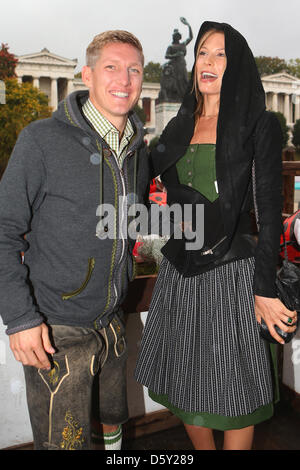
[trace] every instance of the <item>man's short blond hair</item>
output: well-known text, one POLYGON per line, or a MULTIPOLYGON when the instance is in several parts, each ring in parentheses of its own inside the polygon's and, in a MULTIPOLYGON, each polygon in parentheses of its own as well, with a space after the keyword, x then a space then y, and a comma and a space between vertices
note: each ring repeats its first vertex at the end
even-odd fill
POLYGON ((136 48, 141 54, 142 65, 144 65, 144 58, 142 46, 140 42, 132 33, 122 30, 111 30, 99 34, 95 36, 93 40, 89 45, 86 51, 86 65, 92 68, 94 67, 99 57, 102 48, 106 45, 110 43, 122 43, 129 44, 136 48))

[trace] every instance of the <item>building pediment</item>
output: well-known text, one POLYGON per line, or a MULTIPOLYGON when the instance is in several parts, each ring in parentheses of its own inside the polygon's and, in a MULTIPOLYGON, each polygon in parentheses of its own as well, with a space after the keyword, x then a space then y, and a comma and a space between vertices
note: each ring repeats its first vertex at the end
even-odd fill
POLYGON ((48 64, 52 66, 54 65, 59 66, 77 67, 77 59, 71 60, 57 55, 49 51, 45 47, 41 52, 33 53, 20 56, 17 56, 18 60, 18 64, 22 65, 22 64, 26 65, 35 64, 47 65, 48 64))
POLYGON ((293 83, 298 82, 300 81, 299 78, 295 77, 291 75, 286 72, 280 72, 275 74, 262 76, 262 81, 265 81, 277 83, 279 82, 282 83, 293 83))

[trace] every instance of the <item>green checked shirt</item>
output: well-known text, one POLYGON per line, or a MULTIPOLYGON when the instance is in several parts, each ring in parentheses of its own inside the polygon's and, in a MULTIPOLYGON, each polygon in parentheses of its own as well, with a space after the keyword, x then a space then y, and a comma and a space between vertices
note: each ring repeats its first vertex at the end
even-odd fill
POLYGON ((100 113, 89 99, 88 99, 84 105, 83 104, 82 110, 84 115, 94 128, 106 142, 109 146, 115 153, 118 158, 119 166, 122 167, 123 160, 126 154, 126 149, 134 133, 132 125, 128 118, 123 134, 121 141, 119 139, 119 131, 100 113))

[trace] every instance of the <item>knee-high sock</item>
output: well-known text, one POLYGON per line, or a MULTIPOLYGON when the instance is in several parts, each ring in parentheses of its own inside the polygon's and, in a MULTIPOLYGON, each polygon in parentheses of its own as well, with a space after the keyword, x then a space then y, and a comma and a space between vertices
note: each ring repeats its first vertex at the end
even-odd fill
POLYGON ((104 433, 103 438, 104 436, 104 442, 105 450, 121 450, 122 442, 122 425, 119 425, 117 430, 110 433, 104 433))

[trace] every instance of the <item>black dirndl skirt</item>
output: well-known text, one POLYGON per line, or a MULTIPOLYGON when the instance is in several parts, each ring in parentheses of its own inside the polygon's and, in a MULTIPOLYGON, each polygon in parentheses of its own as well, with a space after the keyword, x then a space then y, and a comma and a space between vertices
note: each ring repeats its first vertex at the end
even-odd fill
POLYGON ((145 326, 135 373, 136 380, 146 386, 155 394, 164 396, 167 402, 184 411, 197 413, 201 412, 233 417, 249 414, 273 401, 273 389, 269 347, 260 337, 254 310, 254 297, 252 287, 254 271, 254 258, 242 259, 225 264, 202 274, 187 278, 183 277, 167 259, 163 258, 160 268, 145 326))

